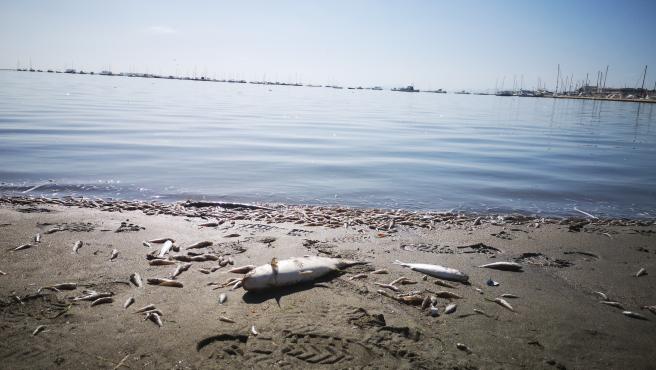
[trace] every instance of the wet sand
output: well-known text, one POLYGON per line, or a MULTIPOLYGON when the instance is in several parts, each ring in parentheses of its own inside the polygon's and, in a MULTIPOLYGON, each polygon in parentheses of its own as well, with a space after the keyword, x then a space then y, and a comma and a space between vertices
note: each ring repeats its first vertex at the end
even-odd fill
POLYGON ((656 314, 640 307, 656 305, 656 227, 652 222, 582 219, 563 220, 518 216, 489 216, 274 206, 246 210, 235 205, 221 207, 71 200, 1 199, 0 207, 0 289, 0 358, 3 368, 114 368, 121 363, 131 368, 325 367, 330 368, 546 368, 651 368, 656 361, 656 314), (312 285, 256 294, 212 285, 240 275, 226 272, 228 268, 303 255, 329 256, 368 261, 370 265, 352 267, 312 285), (185 285, 181 288, 146 285, 146 278, 169 277, 177 265, 151 266, 145 256, 162 245, 143 246, 143 240, 171 237, 182 250, 170 254, 202 253, 230 257, 235 263, 206 274, 200 270, 219 266, 217 261, 196 262, 176 279, 185 285), (379 293, 374 282, 389 283, 403 275, 417 284, 397 285, 401 292, 429 296, 444 290, 459 294, 461 299, 437 299, 439 316, 432 317, 418 306, 404 304, 379 293), (395 261, 430 263, 456 268, 468 274, 471 285, 453 283, 453 289, 435 284, 436 279, 391 263, 395 261), (82 295, 84 290, 113 293, 113 303, 91 306, 91 302, 71 300, 82 295), (519 261, 524 272, 498 271, 476 267, 494 261, 519 261), (133 311, 153 303, 162 313, 162 328, 133 311), (648 320, 623 316, 622 309, 603 304, 596 290, 648 320), (515 308, 513 312, 489 300, 507 293, 520 297, 505 299, 515 308), (78 283, 77 289, 56 291, 38 288, 68 282, 78 283), (186 251, 185 247, 203 240, 213 241, 213 246, 186 251), (137 271, 145 281, 142 288, 135 287, 128 278, 137 271), (458 304, 455 313, 445 314, 443 308, 450 303, 458 304), (9 250, 29 242, 35 246, 14 252, 9 250), (131 296, 136 302, 125 310, 122 304, 131 296), (222 223, 217 227, 198 226, 212 220, 222 223), (72 249, 77 240, 85 242, 76 254, 72 249), (217 302, 221 292, 228 294, 225 304, 217 302), (370 274, 374 269, 387 269, 389 274, 370 274), (647 275, 634 277, 639 268, 646 268, 647 275), (487 286, 488 278, 500 283, 497 287, 487 286), (31 334, 41 324, 46 328, 35 336, 31 334), (118 250, 118 257, 110 262, 112 249, 118 250), (356 274, 366 274, 366 278, 350 280, 356 274), (42 238, 38 244, 33 239, 38 232, 42 238), (222 315, 236 322, 219 321, 222 315), (260 335, 250 334, 253 324, 260 335))

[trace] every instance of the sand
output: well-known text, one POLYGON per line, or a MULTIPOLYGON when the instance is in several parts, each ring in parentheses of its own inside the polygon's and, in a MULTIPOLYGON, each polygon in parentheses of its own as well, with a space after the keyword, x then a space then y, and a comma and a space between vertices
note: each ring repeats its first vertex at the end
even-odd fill
MULTIPOLYGON (((260 217, 270 210, 219 209, 207 212, 194 208, 173 212, 111 202, 80 208, 80 202, 3 199, 0 203, 0 281, 0 368, 116 368, 206 368, 315 367, 338 368, 546 368, 651 368, 656 362, 656 314, 640 307, 656 305, 656 227, 652 222, 598 221, 578 226, 578 220, 483 216, 478 226, 477 215, 417 215, 422 227, 404 221, 411 212, 386 227, 371 228, 368 220, 329 223, 336 217, 323 219, 327 226, 311 221, 279 222, 280 217, 260 217), (194 251, 232 257, 235 267, 248 264, 259 265, 294 256, 319 255, 370 261, 370 266, 356 266, 309 285, 256 294, 207 284, 241 276, 225 272, 230 266, 205 274, 199 270, 218 266, 218 261, 196 262, 178 277, 184 288, 129 284, 129 276, 137 271, 143 279, 170 276, 176 266, 150 266, 145 256, 162 245, 144 246, 141 241, 164 237, 173 239, 183 255, 185 246, 208 239, 215 245, 194 251), (397 285, 402 292, 418 291, 422 297, 443 290, 457 293, 462 299, 438 299, 439 317, 381 294, 374 282, 387 283, 403 275, 417 284, 397 285), (454 283, 454 290, 434 284, 436 279, 391 263, 395 260, 439 264, 468 273, 471 285, 454 283), (87 301, 71 301, 85 290, 113 293, 114 302, 93 306, 87 301), (524 272, 498 271, 476 267, 494 261, 518 261, 524 272), (162 312, 162 328, 133 311, 152 303, 162 312), (596 290, 649 319, 643 320, 623 316, 622 309, 603 304, 596 290), (78 283, 77 289, 57 292, 38 288, 66 282, 78 283), (490 301, 507 292, 520 298, 507 298, 515 312, 490 301), (443 312, 448 303, 457 303, 456 312, 447 315, 443 312), (219 227, 198 227, 212 220, 224 221, 219 227), (10 250, 26 242, 35 246, 15 252, 10 250), (388 269, 389 275, 370 274, 373 269, 388 269), (122 304, 131 296, 136 302, 126 310, 122 304), (75 241, 85 242, 77 253, 72 252, 75 241), (229 298, 222 306, 217 299, 222 292, 229 298), (634 277, 639 268, 646 268, 647 275, 634 277), (110 261, 112 249, 120 251, 117 259, 110 261), (487 286, 488 278, 500 283, 497 287, 487 286), (42 234, 40 244, 32 241, 36 233, 42 234), (351 280, 352 276, 364 273, 366 278, 351 280), (235 321, 230 323, 219 320, 222 315, 235 321), (31 335, 40 324, 46 329, 31 335), (252 325, 260 334, 251 334, 252 325)), ((297 211, 316 221, 311 207, 297 211)), ((375 221, 387 225, 388 218, 375 221)))

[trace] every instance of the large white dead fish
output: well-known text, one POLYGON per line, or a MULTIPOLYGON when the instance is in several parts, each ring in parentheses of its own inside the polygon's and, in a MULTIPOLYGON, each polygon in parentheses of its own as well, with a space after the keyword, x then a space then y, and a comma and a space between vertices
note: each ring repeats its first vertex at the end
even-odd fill
POLYGON ((162 258, 169 252, 173 245, 173 242, 170 240, 166 240, 161 248, 159 253, 157 257, 162 258))
POLYGON ((337 271, 345 267, 362 264, 366 264, 369 262, 364 262, 324 257, 309 256, 307 257, 297 257, 279 261, 274 258, 269 264, 259 266, 247 273, 241 282, 245 290, 250 291, 254 291, 268 289, 273 289, 313 281, 332 272, 337 271))
POLYGON ((519 264, 514 262, 493 262, 495 263, 491 263, 479 266, 477 267, 483 268, 487 268, 500 270, 507 271, 515 271, 517 272, 522 271, 522 265, 519 264))
POLYGON ((417 263, 405 263, 397 260, 393 263, 400 265, 436 278, 462 282, 467 282, 469 277, 465 274, 455 269, 442 266, 438 265, 417 263))

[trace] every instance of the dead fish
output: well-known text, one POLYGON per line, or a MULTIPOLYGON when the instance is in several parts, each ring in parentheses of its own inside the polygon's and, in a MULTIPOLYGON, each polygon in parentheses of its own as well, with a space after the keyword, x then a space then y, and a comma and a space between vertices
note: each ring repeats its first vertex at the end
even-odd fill
POLYGON ((623 311, 622 313, 626 316, 637 319, 644 320, 649 320, 649 319, 641 314, 635 312, 629 311, 623 311))
POLYGON ((150 320, 155 323, 158 327, 163 327, 163 323, 159 314, 155 312, 151 312, 147 313, 144 320, 150 320))
POLYGON ((606 294, 602 292, 597 291, 593 292, 598 295, 604 300, 608 300, 608 298, 606 294))
POLYGON ((39 233, 37 233, 34 238, 35 243, 40 243, 41 238, 41 234, 39 233))
POLYGON ((126 309, 135 302, 135 299, 133 297, 129 297, 123 305, 124 309, 126 309))
POLYGON ((148 278, 147 280, 148 284, 161 286, 182 288, 183 284, 179 281, 170 279, 160 278, 148 278))
POLYGON ((456 311, 457 307, 457 305, 452 303, 452 304, 447 305, 444 310, 445 314, 450 314, 456 311))
POLYGON ((220 266, 214 266, 209 270, 212 272, 214 272, 220 269, 222 267, 220 266))
POLYGON ((390 284, 386 284, 377 282, 374 282, 375 285, 392 290, 396 292, 399 292, 400 290, 399 288, 395 286, 390 284))
POLYGON ((232 273, 245 274, 251 271, 257 267, 253 265, 245 265, 243 266, 242 266, 228 270, 229 273, 232 273))
POLYGON ((231 238, 240 237, 240 234, 235 233, 232 233, 227 235, 223 236, 226 238, 231 238))
POLYGON ((411 269, 425 274, 431 276, 442 279, 463 282, 468 282, 469 276, 455 269, 451 268, 444 267, 439 265, 416 263, 406 263, 396 260, 394 263, 411 269))
POLYGON ((635 275, 635 277, 639 277, 645 275, 647 275, 647 272, 645 268, 641 268, 635 275))
POLYGON ((136 287, 140 288, 143 286, 141 277, 138 273, 134 273, 130 275, 130 280, 136 287))
POLYGON ((173 242, 170 240, 166 240, 163 244, 158 255, 159 258, 163 258, 170 250, 173 245, 173 242))
POLYGON ((514 312, 514 308, 505 300, 502 298, 496 298, 492 301, 513 312, 514 312))
POLYGON ((220 224, 217 222, 209 222, 207 223, 200 224, 197 226, 202 227, 218 227, 220 224))
POLYGON ((371 274, 389 274, 389 271, 385 269, 377 269, 379 270, 372 271, 371 274))
POLYGON ((489 315, 483 311, 479 309, 473 309, 473 310, 475 313, 483 315, 487 317, 490 317, 490 315, 489 315))
POLYGON ((495 287, 500 285, 499 283, 495 281, 490 278, 489 278, 486 283, 488 286, 495 287))
POLYGON ((253 291, 278 288, 297 284, 305 282, 310 282, 328 274, 349 266, 369 263, 334 258, 310 256, 312 257, 298 257, 278 261, 274 258, 270 264, 262 265, 257 267, 244 276, 242 282, 244 289, 248 291, 253 291))
POLYGON ((457 349, 465 352, 469 354, 469 353, 473 352, 464 344, 460 343, 456 343, 456 347, 457 349))
POLYGON ((230 289, 231 290, 235 290, 242 286, 243 284, 243 279, 242 279, 235 282, 230 289))
POLYGON ((438 279, 437 278, 434 282, 434 284, 449 288, 454 289, 457 287, 445 281, 438 279))
POLYGON ((109 297, 103 297, 95 300, 91 303, 91 306, 94 306, 102 304, 111 303, 114 301, 113 298, 109 297))
POLYGON ((209 241, 202 241, 193 244, 185 248, 188 249, 186 250, 193 249, 203 248, 214 245, 213 244, 213 242, 209 241))
POLYGON ((3 271, 0 271, 0 276, 5 275, 6 275, 8 274, 3 271))
POLYGON ((141 308, 134 312, 135 313, 141 313, 152 310, 155 310, 156 308, 154 304, 149 304, 141 308))
POLYGON ((186 262, 191 262, 192 260, 193 259, 189 256, 183 255, 178 255, 169 257, 177 261, 186 262))
POLYGON ((205 268, 200 268, 198 271, 204 274, 210 274, 211 271, 209 269, 205 268))
POLYGON ((656 305, 652 306, 642 306, 641 309, 646 309, 650 311, 651 312, 656 315, 656 305))
POLYGON ((519 298, 519 296, 513 294, 505 293, 507 294, 502 294, 501 297, 504 298, 519 298))
POLYGON ((94 301, 101 298, 111 297, 115 294, 111 292, 98 292, 92 291, 90 292, 85 292, 85 295, 77 297, 72 298, 71 300, 74 301, 94 301))
POLYGON ((219 303, 221 304, 225 303, 227 299, 227 295, 225 293, 221 293, 219 296, 219 303))
POLYGON ((487 264, 483 265, 477 267, 482 268, 487 268, 501 270, 506 271, 510 271, 521 272, 523 267, 519 264, 514 262, 494 262, 492 263, 487 264))
POLYGON ((622 304, 618 302, 614 301, 601 301, 600 303, 614 307, 624 310, 624 308, 622 304))
POLYGON ((429 312, 430 316, 435 317, 439 316, 439 311, 438 307, 434 306, 430 306, 430 308, 429 312))
POLYGON ((235 321, 231 319, 224 316, 220 316, 219 319, 221 321, 229 323, 235 323, 235 321))
POLYGON ((76 241, 73 247, 73 252, 77 254, 79 250, 83 245, 83 242, 79 240, 77 241, 76 241))
POLYGON ((144 241, 143 240, 142 245, 149 248, 153 246, 147 241, 144 241))
POLYGON ((257 336, 259 333, 256 329, 255 325, 252 325, 250 330, 252 335, 255 336, 257 336))
POLYGON ((389 285, 396 285, 398 283, 402 282, 408 278, 404 277, 401 277, 399 278, 398 278, 389 283, 389 285))
POLYGON ((479 288, 475 288, 476 291, 480 294, 484 294, 483 290, 482 290, 479 288))
POLYGON ((35 330, 32 332, 32 336, 35 336, 46 329, 46 326, 44 325, 38 325, 35 330))
POLYGON ((219 257, 213 254, 204 254, 202 255, 206 260, 211 261, 218 261, 219 259, 219 257))
POLYGON ((11 251, 18 251, 26 249, 33 247, 35 247, 35 245, 31 244, 24 244, 12 249, 11 251))
POLYGON ((448 291, 439 291, 434 293, 436 297, 440 298, 453 299, 460 299, 463 297, 459 295, 448 291))
POLYGON ((405 304, 414 305, 420 305, 423 303, 424 297, 420 294, 416 294, 412 293, 410 294, 406 294, 397 296, 395 299, 400 302, 405 304))
POLYGON ((115 249, 113 249, 111 254, 110 257, 110 261, 112 261, 117 258, 117 257, 119 253, 119 251, 115 249))
POLYGON ((186 263, 179 265, 173 273, 172 276, 174 278, 181 274, 183 272, 188 270, 192 265, 191 263, 186 263))
POLYGON ((77 283, 59 283, 61 284, 57 284, 50 286, 43 287, 38 290, 39 292, 44 289, 48 289, 56 291, 65 290, 73 290, 77 289, 77 283))
POLYGON ((154 266, 160 266, 171 265, 176 264, 176 261, 163 259, 154 259, 149 261, 149 265, 154 266))
POLYGON ((431 304, 431 300, 429 296, 426 296, 422 302, 421 307, 422 310, 424 310, 430 306, 431 304))
POLYGON ((159 315, 160 316, 164 316, 163 312, 158 309, 155 308, 155 309, 148 310, 143 312, 146 316, 149 313, 155 313, 159 315))
POLYGON ((358 279, 367 278, 368 275, 364 273, 360 273, 362 274, 358 274, 350 277, 349 280, 354 280, 358 279))
POLYGON ((175 240, 171 238, 159 238, 157 239, 153 239, 148 241, 148 243, 152 243, 159 244, 165 243, 167 241, 175 242, 175 240))

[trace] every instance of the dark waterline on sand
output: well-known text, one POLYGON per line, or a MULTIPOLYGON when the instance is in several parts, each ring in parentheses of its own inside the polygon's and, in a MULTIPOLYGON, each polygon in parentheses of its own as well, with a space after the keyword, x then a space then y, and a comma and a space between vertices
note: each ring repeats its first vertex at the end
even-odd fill
POLYGON ((0 70, 0 194, 19 194, 50 179, 54 181, 27 193, 33 195, 175 200, 191 198, 248 202, 282 202, 296 204, 339 204, 352 206, 433 210, 455 209, 482 212, 519 212, 553 215, 571 215, 575 207, 597 215, 616 217, 653 217, 656 213, 656 113, 652 104, 441 94, 412 94, 384 91, 337 90, 322 88, 266 86, 55 74, 32 74, 0 70))

